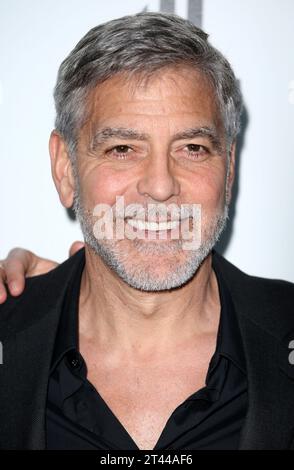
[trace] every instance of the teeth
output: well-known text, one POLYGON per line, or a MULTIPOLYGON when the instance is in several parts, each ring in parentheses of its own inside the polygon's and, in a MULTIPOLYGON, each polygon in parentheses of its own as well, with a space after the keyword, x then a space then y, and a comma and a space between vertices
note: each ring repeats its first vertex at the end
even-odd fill
POLYGON ((160 223, 154 222, 147 222, 140 220, 129 219, 128 222, 131 226, 139 230, 147 230, 152 231, 169 230, 178 227, 179 223, 179 221, 159 222, 160 223))

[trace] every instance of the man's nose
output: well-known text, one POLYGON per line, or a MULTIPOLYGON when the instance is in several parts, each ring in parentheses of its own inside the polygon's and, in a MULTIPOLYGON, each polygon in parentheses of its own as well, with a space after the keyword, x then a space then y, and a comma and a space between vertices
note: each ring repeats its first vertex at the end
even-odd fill
POLYGON ((164 155, 163 158, 152 158, 145 167, 144 172, 138 182, 137 187, 138 192, 142 195, 148 195, 153 199, 159 201, 165 201, 169 199, 173 196, 178 196, 180 193, 180 184, 175 174, 174 165, 164 155))

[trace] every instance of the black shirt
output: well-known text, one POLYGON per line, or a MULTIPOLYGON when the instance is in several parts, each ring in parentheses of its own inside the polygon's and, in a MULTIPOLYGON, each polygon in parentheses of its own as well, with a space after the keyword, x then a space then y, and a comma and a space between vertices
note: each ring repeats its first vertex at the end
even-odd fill
MULTIPOLYGON (((237 449, 241 430, 247 410, 247 387, 245 359, 237 319, 228 289, 212 261, 213 268, 216 274, 220 293, 221 309, 216 348, 210 362, 206 378, 206 386, 191 395, 175 409, 169 418, 153 450, 174 449, 180 450, 213 449, 237 449)), ((78 311, 80 284, 85 261, 83 257, 77 276, 68 287, 56 339, 49 382, 46 416, 47 449, 66 449, 139 450, 137 445, 97 391, 87 379, 87 367, 78 349, 78 311)))

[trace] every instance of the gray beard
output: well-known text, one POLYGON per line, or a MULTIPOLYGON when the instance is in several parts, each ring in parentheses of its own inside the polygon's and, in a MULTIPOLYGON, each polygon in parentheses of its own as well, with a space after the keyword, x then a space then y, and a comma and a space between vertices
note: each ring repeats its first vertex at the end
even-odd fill
POLYGON ((79 194, 79 190, 77 190, 74 197, 74 204, 73 208, 81 226, 85 242, 95 254, 99 256, 109 268, 115 272, 120 278, 130 286, 139 290, 151 292, 169 290, 179 288, 192 279, 203 262, 217 242, 226 226, 229 208, 227 202, 225 203, 222 211, 209 220, 207 226, 202 235, 203 240, 198 249, 184 251, 182 247, 182 240, 175 240, 165 243, 158 243, 154 241, 145 242, 139 239, 135 239, 129 243, 137 250, 138 255, 130 266, 130 256, 120 246, 121 240, 97 239, 93 233, 93 227, 94 223, 90 214, 83 206, 79 194), (167 275, 157 277, 153 268, 154 264, 146 262, 146 267, 138 263, 139 255, 145 255, 145 260, 148 256, 161 256, 174 254, 169 267, 169 271, 167 275), (185 253, 184 257, 180 257, 185 253))

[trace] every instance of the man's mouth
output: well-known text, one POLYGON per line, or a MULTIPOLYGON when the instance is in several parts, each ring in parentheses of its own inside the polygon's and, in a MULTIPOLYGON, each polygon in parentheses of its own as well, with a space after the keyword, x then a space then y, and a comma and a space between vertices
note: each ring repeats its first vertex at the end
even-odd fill
POLYGON ((138 220, 130 219, 127 223, 138 230, 158 231, 169 230, 170 230, 174 229, 178 227, 180 222, 179 221, 161 222, 154 222, 138 220))

